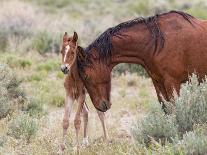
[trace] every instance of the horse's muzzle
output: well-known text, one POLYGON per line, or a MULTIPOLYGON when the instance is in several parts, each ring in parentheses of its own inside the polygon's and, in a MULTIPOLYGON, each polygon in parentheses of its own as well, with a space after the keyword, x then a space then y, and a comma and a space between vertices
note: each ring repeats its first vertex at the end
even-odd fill
POLYGON ((110 103, 106 101, 102 101, 99 105, 98 107, 95 107, 96 109, 102 112, 106 112, 107 110, 111 108, 111 104, 110 103))
POLYGON ((65 65, 61 65, 61 71, 65 74, 67 74, 69 72, 69 68, 65 65))

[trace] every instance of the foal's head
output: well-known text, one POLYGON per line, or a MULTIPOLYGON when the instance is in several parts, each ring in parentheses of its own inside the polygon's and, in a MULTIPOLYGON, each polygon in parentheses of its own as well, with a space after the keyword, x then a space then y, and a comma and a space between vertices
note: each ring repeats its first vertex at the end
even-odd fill
POLYGON ((77 55, 77 44, 78 36, 76 32, 75 31, 72 37, 70 37, 66 34, 68 33, 66 31, 63 37, 62 50, 61 48, 62 60, 61 71, 65 74, 67 74, 68 73, 70 69, 76 61, 77 55))

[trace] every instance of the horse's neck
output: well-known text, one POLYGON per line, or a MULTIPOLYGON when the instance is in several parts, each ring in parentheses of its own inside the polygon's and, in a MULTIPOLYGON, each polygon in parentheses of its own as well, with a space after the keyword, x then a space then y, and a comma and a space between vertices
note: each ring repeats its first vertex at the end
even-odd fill
POLYGON ((147 46, 150 40, 150 34, 147 28, 143 27, 139 28, 135 27, 136 28, 123 32, 122 32, 123 37, 119 37, 113 36, 112 42, 113 48, 112 50, 111 65, 112 68, 116 65, 120 63, 128 63, 139 64, 145 67, 146 63, 146 61, 150 59, 151 57, 151 49, 148 47, 147 46))

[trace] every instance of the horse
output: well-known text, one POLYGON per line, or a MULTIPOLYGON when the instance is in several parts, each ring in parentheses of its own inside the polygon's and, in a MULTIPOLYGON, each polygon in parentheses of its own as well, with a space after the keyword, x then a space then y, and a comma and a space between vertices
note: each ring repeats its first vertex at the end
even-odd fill
MULTIPOLYGON (((88 136, 87 132, 88 122, 88 109, 87 105, 85 101, 86 95, 86 91, 83 83, 82 80, 79 75, 77 65, 77 58, 78 50, 79 46, 77 44, 78 36, 76 32, 74 32, 73 36, 69 37, 66 31, 63 37, 62 49, 61 47, 62 60, 61 71, 66 75, 64 83, 64 85, 66 93, 65 104, 63 120, 63 140, 61 146, 62 150, 66 149, 65 148, 65 144, 67 132, 67 130, 69 126, 69 120, 73 104, 76 99, 78 103, 78 108, 75 116, 74 123, 75 128, 76 132, 76 143, 78 149, 79 147, 79 134, 81 123, 81 112, 83 113, 84 129, 84 134, 83 143, 84 145, 88 145, 88 136)), ((101 112, 97 110, 98 115, 102 125, 104 133, 104 138, 108 140, 108 134, 106 129, 105 116, 104 112, 101 112)), ((81 53, 78 54, 81 55, 81 53)))
POLYGON ((90 44, 85 48, 79 50, 84 51, 85 59, 81 60, 78 60, 78 70, 84 84, 95 108, 100 111, 105 112, 111 107, 110 97, 111 85, 111 74, 113 67, 120 63, 132 63, 141 65, 146 71, 152 80, 159 101, 164 106, 162 106, 165 111, 165 107, 164 100, 169 101, 173 99, 176 92, 178 96, 181 84, 189 80, 189 75, 195 72, 197 73, 200 83, 207 73, 207 21, 198 19, 182 11, 171 11, 165 13, 159 14, 145 18, 141 17, 121 23, 116 26, 109 28, 90 44))

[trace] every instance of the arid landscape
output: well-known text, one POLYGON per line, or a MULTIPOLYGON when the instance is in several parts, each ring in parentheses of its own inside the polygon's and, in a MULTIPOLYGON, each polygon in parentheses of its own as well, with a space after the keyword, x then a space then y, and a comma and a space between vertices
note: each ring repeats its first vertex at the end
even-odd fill
MULTIPOLYGON (((187 2, 183 0, 178 1, 174 0, 148 0, 144 1, 140 0, 107 0, 103 2, 96 0, 78 0, 74 1, 70 0, 8 0, 0 0, 0 21, 0 155, 39 155, 76 154, 75 141, 74 115, 78 105, 75 102, 70 123, 66 144, 66 151, 60 152, 60 145, 62 138, 62 121, 63 117, 65 92, 63 84, 65 76, 60 69, 61 63, 60 46, 62 42, 62 37, 65 31, 72 35, 75 30, 79 35, 79 45, 85 47, 95 39, 100 34, 108 28, 130 19, 142 16, 146 17, 158 13, 166 12, 172 10, 181 10, 191 14, 198 18, 207 19, 207 0, 191 0, 187 2)), ((199 85, 195 74, 191 78, 191 82, 183 85, 180 97, 175 96, 175 107, 170 103, 166 103, 171 114, 166 116, 158 102, 156 93, 151 80, 141 66, 129 64, 120 64, 114 68, 112 75, 112 87, 111 98, 112 106, 110 110, 106 112, 106 119, 109 136, 109 140, 104 142, 101 124, 95 109, 88 95, 86 101, 89 108, 89 146, 82 146, 80 149, 80 154, 87 155, 115 155, 156 154, 171 155, 175 154, 182 155, 186 154, 199 155, 207 154, 207 82, 205 81, 199 85)), ((83 131, 81 127, 81 142, 82 140, 83 131)))

